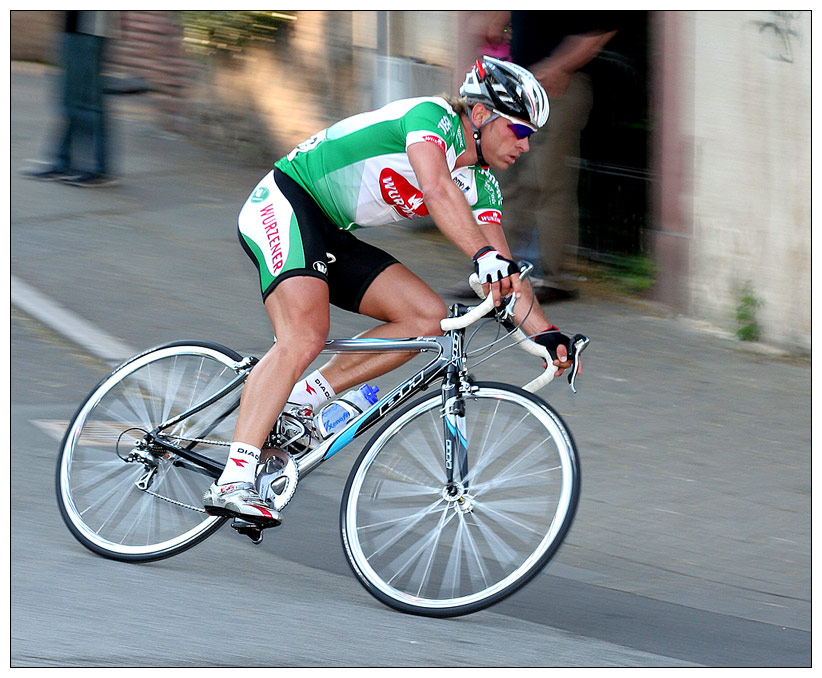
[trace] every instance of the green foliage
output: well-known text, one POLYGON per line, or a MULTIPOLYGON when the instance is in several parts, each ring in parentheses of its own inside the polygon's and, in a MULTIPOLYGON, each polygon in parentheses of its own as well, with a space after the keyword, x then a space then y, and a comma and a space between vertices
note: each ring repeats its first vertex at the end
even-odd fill
POLYGON ((756 312, 764 303, 754 296, 750 283, 748 283, 741 292, 741 298, 736 310, 736 315, 737 327, 736 334, 739 339, 743 341, 759 341, 761 334, 761 329, 756 318, 756 312))
POLYGON ((608 258, 609 268, 607 276, 621 291, 630 294, 642 294, 651 288, 655 283, 658 270, 656 263, 651 257, 644 255, 636 255, 632 256, 616 256, 608 258))
POLYGON ((220 52, 240 52, 251 43, 274 43, 277 32, 297 19, 294 14, 285 12, 263 11, 181 11, 185 43, 190 50, 205 54, 220 52))

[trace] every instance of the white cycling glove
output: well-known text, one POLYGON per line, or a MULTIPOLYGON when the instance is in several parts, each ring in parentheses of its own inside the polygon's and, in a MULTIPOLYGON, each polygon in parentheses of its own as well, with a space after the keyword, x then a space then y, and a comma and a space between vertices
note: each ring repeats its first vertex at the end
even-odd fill
POLYGON ((473 258, 475 267, 475 271, 481 283, 494 283, 518 272, 517 266, 515 262, 504 257, 496 250, 489 246, 486 246, 478 251, 473 258))

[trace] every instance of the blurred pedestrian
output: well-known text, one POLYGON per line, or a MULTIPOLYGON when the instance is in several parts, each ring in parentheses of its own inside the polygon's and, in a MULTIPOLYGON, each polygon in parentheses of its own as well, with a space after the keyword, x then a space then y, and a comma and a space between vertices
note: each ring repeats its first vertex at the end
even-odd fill
POLYGON ((58 180, 76 186, 102 186, 116 183, 110 172, 107 122, 103 88, 102 69, 107 40, 112 36, 117 11, 66 11, 62 40, 60 92, 61 132, 52 153, 53 159, 47 168, 23 169, 21 173, 30 178, 48 181, 58 180))
MULTIPOLYGON (((528 68, 537 78, 549 97, 551 111, 549 123, 531 142, 531 151, 499 178, 505 198, 505 231, 514 255, 524 259, 536 232, 543 281, 534 285, 535 296, 542 303, 574 295, 567 265, 573 260, 579 234, 579 210, 578 195, 580 139, 593 105, 592 78, 587 67, 617 32, 617 11, 503 11, 489 23, 489 31, 510 26, 511 60, 528 68)), ((489 35, 488 40, 499 42, 506 40, 508 35, 489 35)))

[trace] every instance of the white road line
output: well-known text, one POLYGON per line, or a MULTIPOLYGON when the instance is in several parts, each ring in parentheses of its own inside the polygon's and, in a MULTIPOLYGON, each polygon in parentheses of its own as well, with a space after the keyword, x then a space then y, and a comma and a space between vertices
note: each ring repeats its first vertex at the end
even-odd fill
POLYGON ((26 313, 103 360, 118 362, 137 353, 134 349, 118 339, 108 334, 91 323, 75 314, 21 280, 11 275, 11 303, 26 313))

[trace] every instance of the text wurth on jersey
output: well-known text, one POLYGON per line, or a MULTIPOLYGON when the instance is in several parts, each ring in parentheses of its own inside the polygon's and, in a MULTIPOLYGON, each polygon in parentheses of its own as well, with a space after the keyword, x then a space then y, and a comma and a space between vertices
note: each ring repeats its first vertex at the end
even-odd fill
POLYGON ((501 213, 496 210, 486 210, 476 215, 476 220, 481 223, 488 223, 497 225, 501 225, 501 213))
POLYGON ((400 174, 386 167, 381 173, 379 179, 382 196, 385 202, 390 205, 402 216, 409 219, 428 215, 428 211, 425 205, 422 192, 414 186, 400 174))

